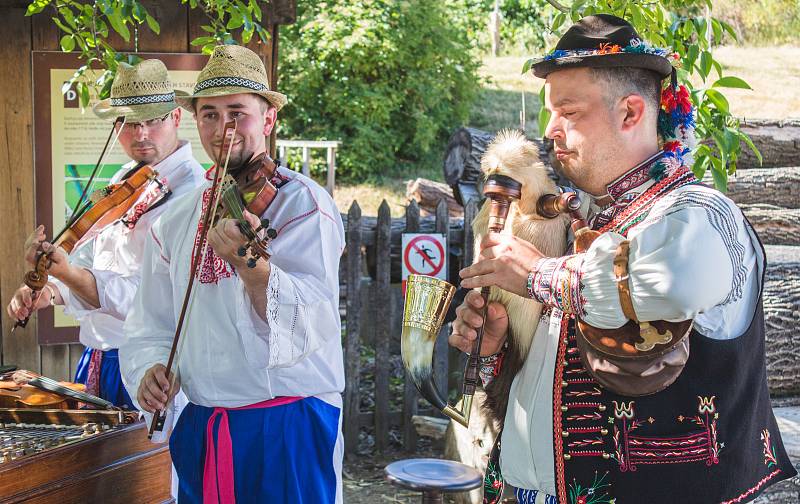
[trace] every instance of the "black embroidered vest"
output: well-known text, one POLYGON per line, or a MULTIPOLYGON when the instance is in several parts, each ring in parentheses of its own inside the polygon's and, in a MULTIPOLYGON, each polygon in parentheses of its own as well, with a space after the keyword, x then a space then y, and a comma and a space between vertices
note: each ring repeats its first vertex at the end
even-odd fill
POLYGON ((760 296, 748 330, 733 340, 717 340, 706 337, 695 330, 690 333, 690 357, 679 378, 663 391, 646 397, 624 397, 603 388, 592 379, 582 364, 575 338, 575 321, 573 316, 563 322, 553 385, 553 432, 557 502, 568 504, 672 504, 742 503, 750 501, 772 483, 795 476, 796 472, 785 451, 771 406, 766 376, 764 315, 760 296))

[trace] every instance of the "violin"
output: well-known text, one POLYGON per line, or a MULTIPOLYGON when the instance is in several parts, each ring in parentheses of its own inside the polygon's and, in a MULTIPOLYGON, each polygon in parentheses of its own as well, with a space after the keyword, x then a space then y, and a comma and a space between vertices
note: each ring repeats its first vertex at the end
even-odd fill
MULTIPOLYGON (((139 164, 127 172, 119 183, 111 184, 92 193, 86 202, 86 194, 100 166, 117 123, 123 119, 118 119, 114 124, 102 153, 76 206, 76 210, 66 225, 55 237, 52 242, 54 246, 63 248, 68 255, 77 244, 99 234, 103 229, 124 217, 143 195, 155 183, 155 197, 151 203, 152 207, 171 194, 157 178, 158 173, 148 165, 139 164)), ((24 277, 24 282, 33 292, 35 297, 49 281, 48 270, 52 262, 49 254, 41 252, 37 257, 34 269, 27 272, 24 277)), ((26 326, 30 317, 16 321, 13 329, 26 326)))
POLYGON ((81 402, 105 409, 114 409, 113 404, 95 396, 85 393, 85 385, 71 382, 59 382, 26 370, 21 370, 0 375, 0 408, 38 408, 61 409, 77 409, 81 402))
POLYGON ((278 165, 263 152, 249 161, 240 169, 226 175, 221 182, 219 202, 214 222, 223 217, 229 217, 237 220, 240 231, 248 239, 248 243, 237 251, 239 257, 245 257, 249 251, 251 256, 247 263, 248 267, 254 268, 259 257, 270 258, 266 248, 270 240, 277 238, 277 232, 270 227, 269 219, 261 219, 260 226, 254 230, 244 216, 244 209, 257 216, 262 214, 269 206, 277 194, 277 188, 272 184, 271 179, 274 175, 278 165), (261 238, 258 234, 262 231, 266 231, 266 238, 261 238))

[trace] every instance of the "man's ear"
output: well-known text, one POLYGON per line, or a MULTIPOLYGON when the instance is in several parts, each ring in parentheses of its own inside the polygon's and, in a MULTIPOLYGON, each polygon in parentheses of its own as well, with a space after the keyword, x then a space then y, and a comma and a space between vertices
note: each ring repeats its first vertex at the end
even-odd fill
POLYGON ((265 119, 264 136, 269 136, 274 128, 277 117, 277 111, 273 106, 269 106, 265 112, 265 119))
POLYGON ((637 126, 644 118, 646 111, 646 101, 639 95, 635 94, 631 94, 622 99, 623 112, 624 114, 622 125, 622 130, 626 131, 637 126))
POLYGON ((177 128, 179 127, 182 115, 182 111, 180 107, 178 107, 172 111, 172 116, 174 123, 175 127, 177 128))

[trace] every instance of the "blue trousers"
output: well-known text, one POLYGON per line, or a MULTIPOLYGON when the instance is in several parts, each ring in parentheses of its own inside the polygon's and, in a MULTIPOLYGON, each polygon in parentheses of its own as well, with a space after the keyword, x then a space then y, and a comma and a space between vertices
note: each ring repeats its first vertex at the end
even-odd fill
MULTIPOLYGON (((258 409, 228 410, 229 429, 232 441, 235 496, 237 504, 264 503, 276 504, 333 503, 336 497, 337 476, 334 467, 334 450, 339 430, 339 409, 319 399, 312 397, 284 405, 258 409)), ((203 503, 203 480, 207 423, 215 409, 190 403, 183 411, 170 437, 170 451, 179 481, 178 503, 185 504, 203 503)), ((218 437, 219 421, 217 417, 213 429, 214 443, 218 437)))
MULTIPOLYGON (((133 403, 123 384, 120 372, 118 354, 118 349, 104 351, 102 356, 99 384, 99 396, 103 399, 110 401, 116 406, 126 409, 133 409, 133 403)), ((78 363, 76 371, 75 382, 85 384, 88 376, 89 366, 93 352, 100 352, 102 351, 86 347, 78 363)))

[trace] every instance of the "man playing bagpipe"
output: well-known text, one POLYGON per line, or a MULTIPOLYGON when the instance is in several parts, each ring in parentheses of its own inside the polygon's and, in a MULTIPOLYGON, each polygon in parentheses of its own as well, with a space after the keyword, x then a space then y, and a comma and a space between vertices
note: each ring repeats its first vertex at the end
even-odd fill
MULTIPOLYGON (((560 257, 546 257, 529 242, 510 235, 486 234, 477 263, 461 271, 463 288, 491 286, 540 302, 544 308, 542 318, 523 331, 509 331, 509 313, 502 303, 490 303, 481 352, 481 373, 493 413, 503 423, 485 476, 485 502, 498 502, 505 484, 512 486, 520 503, 674 503, 746 502, 755 498, 766 487, 796 474, 785 452, 771 409, 766 379, 764 347, 764 317, 761 302, 765 265, 764 249, 754 231, 730 198, 698 182, 690 169, 693 128, 692 109, 687 89, 677 86, 670 54, 643 41, 627 21, 604 14, 581 19, 564 34, 553 52, 533 64, 533 73, 545 81, 545 105, 552 114, 545 133, 555 143, 555 153, 565 175, 592 200, 587 229, 576 232, 576 243, 589 244, 560 257), (517 343, 521 338, 530 341, 530 348, 517 343), (662 79, 672 78, 662 90, 662 79)), ((451 344, 468 352, 480 326, 483 302, 479 292, 470 292, 461 306, 450 337, 451 344)))

